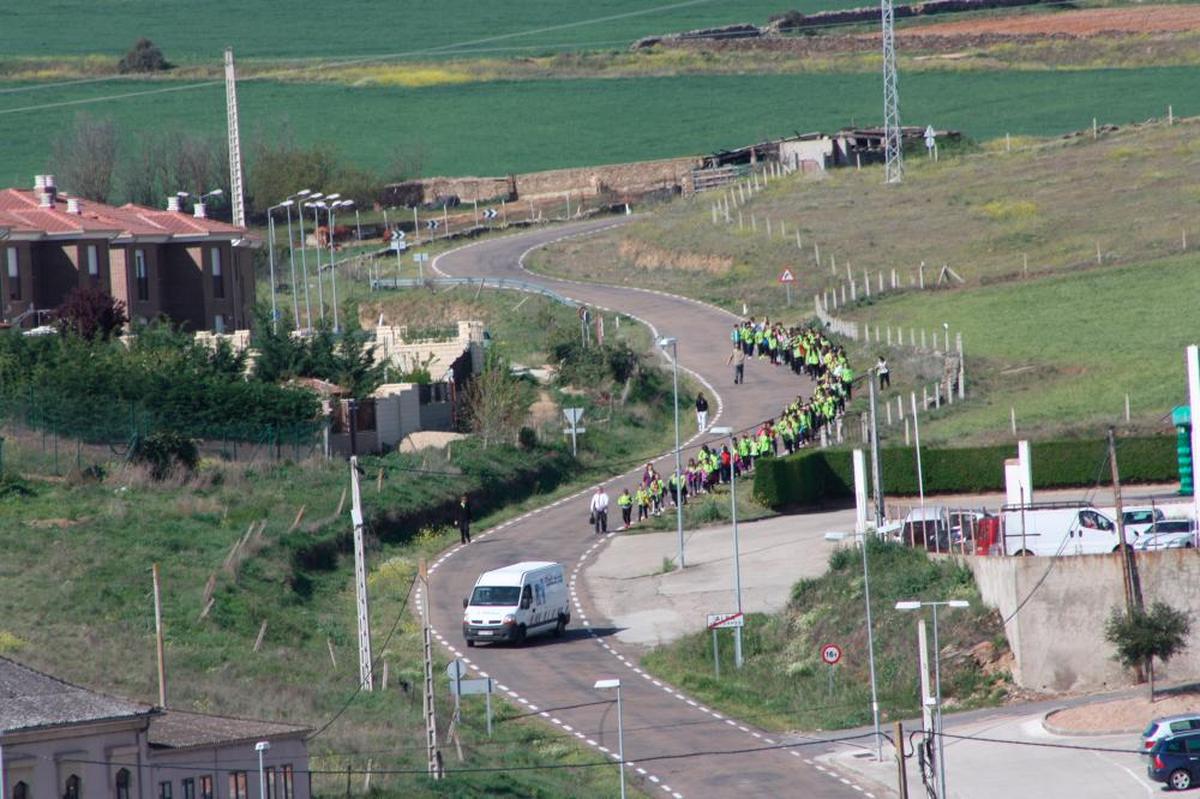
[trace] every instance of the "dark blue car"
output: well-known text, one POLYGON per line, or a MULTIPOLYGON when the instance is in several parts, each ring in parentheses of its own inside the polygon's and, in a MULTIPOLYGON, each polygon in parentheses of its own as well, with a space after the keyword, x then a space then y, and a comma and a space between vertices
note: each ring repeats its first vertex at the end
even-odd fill
POLYGON ((1148 775, 1151 780, 1166 783, 1170 789, 1185 790, 1193 786, 1200 777, 1200 733, 1191 733, 1164 738, 1156 742, 1149 752, 1148 775))

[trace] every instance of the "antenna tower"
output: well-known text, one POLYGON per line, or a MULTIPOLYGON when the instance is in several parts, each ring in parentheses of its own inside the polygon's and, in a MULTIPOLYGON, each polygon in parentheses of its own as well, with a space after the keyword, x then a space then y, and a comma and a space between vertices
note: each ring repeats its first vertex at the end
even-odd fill
POLYGON ((227 113, 227 124, 229 141, 228 148, 230 164, 230 182, 232 209, 232 221, 234 225, 245 226, 243 174, 238 117, 238 110, 236 90, 236 75, 232 48, 225 48, 225 70, 227 113))
POLYGON ((884 121, 885 179, 888 184, 901 182, 903 175, 903 159, 902 155, 895 50, 893 2, 889 0, 881 0, 882 41, 883 53, 884 121))

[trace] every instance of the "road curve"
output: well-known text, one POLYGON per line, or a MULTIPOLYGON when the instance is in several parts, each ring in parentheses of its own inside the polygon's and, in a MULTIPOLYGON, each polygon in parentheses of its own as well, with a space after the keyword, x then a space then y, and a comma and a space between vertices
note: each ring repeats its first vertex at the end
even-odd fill
MULTIPOLYGON (((612 705, 587 704, 608 698, 592 688, 596 679, 619 677, 622 681, 627 777, 638 779, 651 795, 707 799, 718 797, 871 797, 870 793, 843 776, 812 763, 813 751, 714 711, 640 669, 636 649, 616 644, 612 623, 597 615, 578 573, 605 539, 591 533, 586 515, 590 489, 477 535, 473 544, 449 549, 430 568, 430 614, 436 637, 455 657, 463 657, 478 676, 492 676, 506 697, 615 761, 617 749, 616 719, 612 705), (481 572, 514 562, 534 559, 562 562, 567 569, 573 606, 572 626, 562 639, 535 638, 521 648, 483 646, 467 649, 461 638, 462 601, 481 572)), ((735 387, 726 361, 732 313, 661 292, 550 279, 524 272, 521 259, 532 250, 568 236, 590 234, 627 220, 606 218, 480 242, 441 255, 432 266, 445 275, 519 279, 540 284, 573 299, 635 316, 663 335, 677 336, 680 364, 712 387, 710 422, 739 429, 770 417, 803 387, 790 371, 760 362, 747 363, 746 383, 735 387)), ((608 481, 615 490, 633 482, 632 478, 608 481)), ((673 459, 661 462, 664 475, 673 468, 673 459)))

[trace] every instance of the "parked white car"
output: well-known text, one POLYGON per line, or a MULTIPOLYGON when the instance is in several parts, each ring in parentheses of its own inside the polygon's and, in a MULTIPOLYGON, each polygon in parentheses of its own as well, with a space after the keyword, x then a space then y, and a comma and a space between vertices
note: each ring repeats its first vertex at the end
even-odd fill
POLYGON ((1195 523, 1190 519, 1168 519, 1156 522, 1142 534, 1135 545, 1135 549, 1143 551, 1184 548, 1195 548, 1197 534, 1195 523))

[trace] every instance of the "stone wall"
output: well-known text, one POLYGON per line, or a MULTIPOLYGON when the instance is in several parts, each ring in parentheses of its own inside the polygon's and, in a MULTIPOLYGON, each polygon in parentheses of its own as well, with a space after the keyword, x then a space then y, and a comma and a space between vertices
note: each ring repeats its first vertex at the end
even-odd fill
MULTIPOLYGON (((1103 628, 1114 607, 1123 606, 1123 579, 1119 554, 1059 557, 966 557, 986 604, 997 609, 1003 618, 1013 617, 1004 627, 1017 662, 1014 678, 1021 687, 1042 691, 1074 691, 1129 686, 1131 676, 1112 657, 1114 649, 1104 638, 1103 628), (1020 611, 1012 615, 1024 600, 1020 611)), ((1195 617, 1200 613, 1200 554, 1194 548, 1136 554, 1145 604, 1160 600, 1195 617)), ((1165 668, 1156 663, 1156 675, 1163 679, 1176 680, 1200 676, 1200 625, 1194 625, 1191 645, 1165 668)))
POLYGON ((569 191, 587 196, 594 196, 601 193, 632 194, 677 186, 685 193, 691 193, 691 170, 702 166, 702 159, 694 157, 554 170, 516 175, 516 191, 519 199, 534 199, 544 195, 564 194, 569 191))

